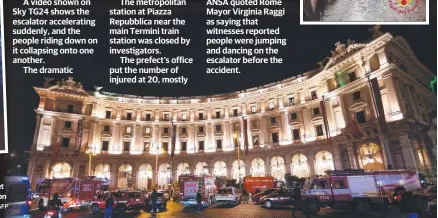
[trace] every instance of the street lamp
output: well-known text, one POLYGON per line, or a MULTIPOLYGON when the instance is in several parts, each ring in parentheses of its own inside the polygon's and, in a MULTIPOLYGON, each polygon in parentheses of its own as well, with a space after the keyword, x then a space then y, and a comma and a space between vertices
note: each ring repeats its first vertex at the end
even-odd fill
POLYGON ((91 149, 87 149, 86 152, 87 153, 89 158, 88 169, 88 175, 91 176, 92 176, 91 173, 92 175, 91 171, 92 173, 92 156, 96 155, 96 153, 94 147, 92 148, 94 149, 89 150, 91 149))
POLYGON ((240 143, 239 138, 240 140, 240 134, 238 132, 234 132, 233 134, 233 138, 236 142, 237 143, 237 147, 238 163, 238 181, 240 187, 240 185, 241 170, 240 167, 241 167, 240 164, 240 143))
POLYGON ((155 171, 156 177, 156 187, 158 187, 158 155, 162 152, 159 147, 159 143, 157 143, 154 141, 151 143, 155 144, 156 160, 156 173, 155 171))

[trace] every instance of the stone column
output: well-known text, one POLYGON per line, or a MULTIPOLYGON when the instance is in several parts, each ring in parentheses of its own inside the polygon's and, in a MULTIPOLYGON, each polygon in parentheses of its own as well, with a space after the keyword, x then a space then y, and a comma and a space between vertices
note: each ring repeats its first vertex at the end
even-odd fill
POLYGON ((384 76, 384 78, 383 78, 387 91, 388 99, 390 108, 392 113, 401 112, 406 112, 401 109, 404 108, 403 98, 399 95, 401 93, 397 93, 400 91, 397 86, 396 82, 394 78, 390 76, 384 76))
POLYGON ((41 119, 42 115, 38 114, 36 116, 36 125, 34 133, 33 142, 31 148, 31 150, 36 150, 38 141, 39 132, 41 125, 41 119))
POLYGON ((403 156, 404 162, 405 160, 405 165, 407 169, 412 169, 418 170, 418 167, 414 152, 413 148, 412 147, 411 142, 408 135, 401 135, 400 137, 399 135, 399 140, 403 156))
POLYGON ((356 158, 357 158, 354 151, 354 147, 353 144, 346 144, 348 155, 349 162, 351 170, 352 169, 358 169, 359 167, 360 166, 356 164, 357 162, 356 163, 356 158))
POLYGON ((137 189, 138 185, 137 176, 139 169, 139 167, 137 163, 133 163, 135 164, 132 164, 132 187, 135 191, 137 189))
POLYGON ((290 155, 286 155, 285 158, 285 163, 286 173, 292 173, 291 164, 291 157, 290 155))
POLYGON ((260 147, 264 147, 266 142, 267 144, 269 140, 269 137, 266 137, 266 135, 268 130, 266 124, 265 119, 261 114, 259 117, 260 128, 259 141, 259 145, 260 147))
POLYGON ((40 97, 40 100, 38 110, 44 110, 45 104, 47 98, 45 97, 40 97))
POLYGON ((50 177, 50 164, 51 160, 47 160, 44 162, 43 173, 43 177, 47 179, 51 178, 50 177))
POLYGON ((266 172, 265 171, 266 176, 271 176, 271 164, 270 157, 266 157, 265 160, 265 170, 266 172))
POLYGON ((308 159, 308 163, 310 172, 310 175, 311 177, 316 175, 315 164, 315 160, 313 156, 312 159, 308 159))
POLYGON ((110 189, 113 189, 117 187, 118 172, 117 165, 118 164, 111 164, 110 167, 111 167, 110 172, 110 185, 109 183, 110 189))
POLYGON ((290 126, 289 127, 288 111, 283 111, 285 112, 281 113, 281 123, 284 125, 281 127, 283 131, 283 142, 290 143, 292 140, 292 136, 290 126))
POLYGON ((435 157, 436 160, 437 156, 437 132, 434 130, 429 130, 428 133, 429 138, 431 143, 432 151, 432 152, 435 157))

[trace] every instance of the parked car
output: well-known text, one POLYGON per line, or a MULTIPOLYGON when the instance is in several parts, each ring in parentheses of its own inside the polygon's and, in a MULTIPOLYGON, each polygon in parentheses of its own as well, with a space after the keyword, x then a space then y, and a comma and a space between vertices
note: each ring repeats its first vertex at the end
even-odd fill
POLYGON ((268 188, 266 189, 265 189, 261 192, 253 195, 251 200, 257 204, 259 204, 260 197, 261 198, 265 196, 269 195, 278 190, 280 189, 278 188, 268 188))
POLYGON ((236 205, 240 203, 241 199, 241 194, 239 190, 234 187, 227 187, 219 189, 215 197, 216 203, 221 204, 231 204, 236 205))
POLYGON ((264 196, 260 198, 259 203, 269 209, 270 209, 276 206, 283 206, 292 205, 293 203, 292 190, 286 189, 280 189, 276 191, 275 191, 269 195, 264 196))
MULTIPOLYGON (((167 200, 163 192, 157 192, 157 209, 160 210, 167 210, 167 200)), ((146 211, 150 211, 152 208, 152 202, 151 195, 149 195, 145 202, 144 201, 146 211)))
MULTIPOLYGON (((128 210, 139 210, 143 208, 144 206, 143 202, 145 201, 145 197, 144 197, 143 193, 142 193, 138 191, 120 191, 116 192, 111 193, 113 197, 114 201, 113 209, 119 213, 123 214, 124 213, 128 210)), ((91 209, 94 214, 104 210, 106 205, 106 199, 108 196, 108 194, 105 194, 96 199, 91 202, 91 209)))

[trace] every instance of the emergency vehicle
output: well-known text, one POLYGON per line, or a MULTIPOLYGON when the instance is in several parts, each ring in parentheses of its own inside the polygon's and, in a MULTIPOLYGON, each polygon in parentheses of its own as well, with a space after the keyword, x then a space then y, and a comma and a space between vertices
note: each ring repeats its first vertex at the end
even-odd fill
POLYGON ((202 190, 201 191, 203 198, 202 202, 202 206, 207 207, 215 202, 215 197, 217 190, 215 183, 215 176, 203 175, 199 176, 191 175, 180 175, 178 179, 179 192, 178 197, 178 202, 182 204, 186 207, 192 206, 193 205, 197 205, 196 197, 198 190, 202 190))
POLYGON ((274 178, 269 176, 265 177, 257 177, 246 176, 243 180, 243 185, 245 189, 248 193, 252 193, 252 194, 256 193, 257 189, 260 191, 262 191, 268 188, 274 188, 274 178))
POLYGON ((81 208, 85 208, 90 206, 90 202, 94 199, 97 194, 107 191, 108 181, 103 179, 99 179, 94 177, 89 177, 84 179, 73 178, 51 179, 46 179, 42 181, 37 184, 36 191, 39 193, 38 206, 41 210, 48 206, 50 200, 53 199, 54 194, 58 194, 59 198, 64 205, 65 208, 71 209, 80 207, 81 208))
POLYGON ((327 171, 328 178, 320 180, 321 184, 312 184, 313 187, 307 191, 304 195, 306 199, 307 205, 313 213, 318 213, 321 205, 340 206, 354 206, 357 213, 366 214, 371 212, 372 206, 377 204, 385 206, 392 202, 394 198, 399 192, 404 190, 409 191, 421 187, 417 172, 399 170, 369 171, 359 170, 341 170, 337 171, 327 171))

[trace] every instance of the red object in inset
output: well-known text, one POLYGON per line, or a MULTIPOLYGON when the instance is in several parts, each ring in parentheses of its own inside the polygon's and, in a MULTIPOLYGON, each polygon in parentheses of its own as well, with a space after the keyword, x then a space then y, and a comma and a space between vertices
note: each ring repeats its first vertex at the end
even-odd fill
POLYGON ((407 4, 407 0, 402 0, 401 3, 402 5, 406 5, 407 4))

